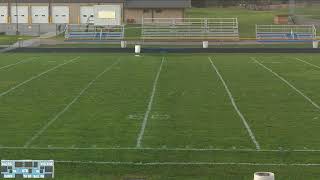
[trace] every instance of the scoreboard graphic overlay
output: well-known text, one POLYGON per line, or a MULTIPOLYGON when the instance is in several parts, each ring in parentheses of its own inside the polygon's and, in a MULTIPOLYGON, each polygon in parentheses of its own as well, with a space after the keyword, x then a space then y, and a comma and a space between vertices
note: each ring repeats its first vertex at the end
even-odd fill
POLYGON ((54 161, 52 160, 1 160, 1 174, 0 178, 54 178, 54 161))

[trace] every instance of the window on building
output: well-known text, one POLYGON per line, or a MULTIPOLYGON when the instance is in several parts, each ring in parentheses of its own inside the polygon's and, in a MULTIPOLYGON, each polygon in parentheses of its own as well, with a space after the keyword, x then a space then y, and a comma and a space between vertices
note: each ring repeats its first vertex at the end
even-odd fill
POLYGON ((149 13, 150 10, 148 9, 143 9, 143 13, 149 13))

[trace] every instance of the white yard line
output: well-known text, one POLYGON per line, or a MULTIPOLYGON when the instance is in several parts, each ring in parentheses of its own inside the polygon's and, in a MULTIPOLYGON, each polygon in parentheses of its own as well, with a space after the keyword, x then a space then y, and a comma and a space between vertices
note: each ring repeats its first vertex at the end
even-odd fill
POLYGON ((118 165, 122 165, 143 166, 192 166, 196 165, 203 166, 227 165, 244 166, 307 166, 305 167, 312 166, 320 166, 320 164, 314 163, 265 163, 245 162, 195 162, 145 162, 141 162, 121 161, 83 161, 63 160, 55 160, 56 163, 60 163, 81 164, 93 164, 118 165))
POLYGON ((165 58, 163 57, 159 68, 153 84, 153 88, 152 91, 148 105, 141 127, 140 132, 137 139, 136 146, 137 147, 141 147, 141 145, 145 130, 149 116, 150 112, 151 112, 154 99, 154 98, 156 91, 157 86, 160 75, 165 58))
POLYGON ((303 60, 299 58, 294 58, 297 60, 309 65, 317 68, 320 69, 320 66, 315 65, 309 62, 303 60))
POLYGON ((22 59, 24 60, 19 60, 18 62, 4 66, 0 67, 0 70, 6 69, 7 68, 12 67, 16 65, 30 61, 35 59, 37 57, 30 57, 32 58, 22 59))
POLYGON ((36 139, 52 124, 63 114, 76 102, 77 102, 78 99, 85 93, 87 89, 91 87, 93 83, 97 80, 104 74, 110 70, 111 70, 113 66, 117 64, 120 61, 118 60, 111 65, 106 68, 99 74, 88 84, 84 87, 78 95, 61 111, 55 115, 52 119, 48 121, 48 123, 44 126, 30 139, 25 143, 24 147, 27 147, 36 139))
POLYGON ((0 92, 0 97, 1 97, 11 92, 21 86, 31 81, 40 77, 45 74, 49 73, 49 72, 54 70, 58 68, 74 61, 80 58, 81 57, 78 57, 74 58, 64 63, 58 65, 41 73, 30 78, 24 81, 9 89, 1 93, 0 92))
POLYGON ((271 69, 267 67, 261 63, 255 58, 251 57, 252 60, 262 67, 267 70, 271 73, 277 77, 285 83, 294 90, 308 101, 316 108, 319 110, 320 110, 320 106, 316 103, 310 98, 301 91, 298 89, 292 84, 284 78, 275 72, 271 69))
POLYGON ((233 106, 237 113, 241 119, 247 131, 250 136, 252 141, 255 145, 257 150, 259 150, 261 149, 259 144, 255 137, 255 136, 250 127, 247 121, 244 116, 239 109, 234 99, 232 94, 227 85, 222 76, 210 57, 208 57, 211 64, 213 68, 219 77, 222 83, 223 84, 226 91, 233 106))
POLYGON ((237 149, 209 148, 159 148, 145 147, 141 148, 133 147, 73 147, 52 147, 54 146, 46 147, 16 147, 10 147, 0 146, 0 150, 2 149, 23 150, 63 150, 61 151, 68 150, 119 150, 126 150, 131 151, 129 150, 138 151, 178 151, 176 152, 183 151, 188 151, 193 152, 191 151, 197 152, 206 151, 211 152, 209 151, 234 152, 320 152, 320 149, 259 149, 261 150, 253 149, 237 149))

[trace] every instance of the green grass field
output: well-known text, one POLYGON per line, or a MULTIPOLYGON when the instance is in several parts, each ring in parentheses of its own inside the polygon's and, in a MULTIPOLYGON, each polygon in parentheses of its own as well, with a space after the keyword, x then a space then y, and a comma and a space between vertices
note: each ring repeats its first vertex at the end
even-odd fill
POLYGON ((0 45, 9 45, 13 44, 19 40, 27 40, 33 38, 30 36, 22 36, 6 35, 0 35, 0 45))
POLYGON ((314 54, 154 54, 144 54, 139 57, 129 54, 69 53, 41 54, 6 53, 0 55, 0 159, 52 159, 56 161, 56 179, 111 179, 122 180, 135 179, 169 180, 218 179, 242 180, 253 179, 253 173, 257 171, 275 171, 277 179, 302 179, 315 180, 320 178, 320 134, 318 130, 320 126, 320 83, 320 55, 314 54))

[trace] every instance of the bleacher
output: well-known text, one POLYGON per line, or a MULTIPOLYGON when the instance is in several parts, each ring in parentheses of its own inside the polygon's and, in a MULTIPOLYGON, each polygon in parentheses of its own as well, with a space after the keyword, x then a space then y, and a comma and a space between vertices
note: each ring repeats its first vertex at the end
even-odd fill
POLYGON ((160 38, 164 39, 169 38, 179 38, 177 39, 185 38, 189 39, 193 38, 212 39, 216 39, 227 40, 225 39, 234 40, 239 40, 239 34, 238 23, 237 18, 144 18, 142 25, 142 37, 145 39, 155 39, 160 38))
POLYGON ((104 26, 84 25, 73 25, 71 24, 67 26, 65 33, 65 38, 67 41, 78 40, 95 40, 99 41, 106 40, 119 40, 124 38, 124 26, 104 26))
POLYGON ((316 28, 312 25, 257 25, 256 28, 256 37, 257 41, 262 42, 310 42, 315 40, 316 38, 316 28))

